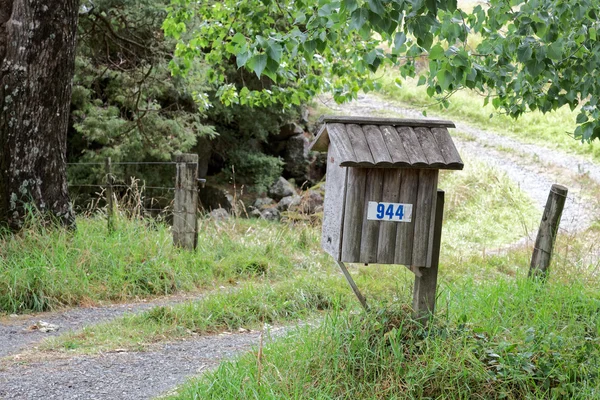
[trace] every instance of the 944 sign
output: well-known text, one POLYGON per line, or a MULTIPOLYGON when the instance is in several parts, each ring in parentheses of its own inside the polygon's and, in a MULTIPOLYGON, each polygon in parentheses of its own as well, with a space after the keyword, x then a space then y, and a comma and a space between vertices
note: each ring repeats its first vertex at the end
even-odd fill
POLYGON ((368 204, 368 212, 367 219, 370 220, 389 221, 398 222, 411 222, 413 204, 390 203, 384 202, 374 202, 370 201, 368 204))

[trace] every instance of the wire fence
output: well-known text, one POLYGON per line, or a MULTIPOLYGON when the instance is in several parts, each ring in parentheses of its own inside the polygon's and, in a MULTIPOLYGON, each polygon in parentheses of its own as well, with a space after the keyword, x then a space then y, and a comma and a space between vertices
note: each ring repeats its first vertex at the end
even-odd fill
POLYGON ((89 162, 67 163, 68 185, 76 212, 80 214, 89 214, 104 209, 108 206, 107 189, 110 184, 115 209, 119 212, 131 216, 150 216, 170 220, 173 215, 173 198, 175 189, 175 165, 180 164, 194 164, 192 163, 178 163, 173 161, 161 162, 149 162, 120 161, 109 163, 110 167, 106 170, 107 162, 89 162))
POLYGON ((110 157, 103 162, 89 162, 67 163, 68 186, 75 211, 81 214, 92 214, 100 211, 105 213, 109 234, 115 230, 115 214, 124 215, 130 218, 146 218, 151 217, 172 224, 173 241, 176 246, 191 249, 196 248, 198 233, 197 213, 198 209, 198 182, 203 180, 198 178, 198 156, 194 154, 183 154, 176 157, 177 161, 161 162, 139 162, 127 161, 111 162, 110 157), (140 171, 141 166, 149 168, 145 171, 140 171))

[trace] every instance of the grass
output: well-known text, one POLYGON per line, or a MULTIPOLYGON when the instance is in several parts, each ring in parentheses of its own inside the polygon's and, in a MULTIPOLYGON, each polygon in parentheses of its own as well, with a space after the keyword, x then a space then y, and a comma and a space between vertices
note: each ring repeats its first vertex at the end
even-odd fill
POLYGON ((466 164, 464 172, 442 171, 439 187, 446 191, 445 209, 444 244, 453 251, 463 253, 492 249, 515 242, 521 238, 527 236, 539 222, 540 214, 535 208, 531 200, 522 192, 516 188, 506 175, 481 162, 470 161, 466 164))
POLYGON ((466 122, 482 129, 490 130, 507 136, 516 138, 526 143, 534 143, 553 149, 558 149, 589 157, 596 162, 600 161, 600 142, 596 141, 590 144, 574 139, 572 135, 576 127, 575 122, 578 111, 572 111, 566 106, 556 111, 544 114, 538 111, 528 113, 516 120, 497 112, 491 104, 483 106, 484 97, 474 91, 468 90, 462 90, 454 94, 450 99, 450 106, 446 109, 440 109, 435 100, 426 94, 425 86, 417 86, 415 79, 404 79, 400 88, 394 81, 399 75, 388 69, 380 79, 382 94, 389 99, 427 110, 430 117, 436 114, 447 119, 454 119, 466 122))
POLYGON ((365 399, 548 399, 552 398, 585 399, 600 398, 600 297, 596 291, 577 284, 543 284, 524 280, 480 283, 469 280, 443 285, 438 303, 443 311, 426 330, 411 320, 408 310, 393 304, 372 315, 349 313, 331 313, 318 328, 302 327, 294 334, 268 345, 260 357, 254 352, 245 354, 237 360, 222 363, 217 370, 187 383, 171 399, 221 399, 248 398, 271 399, 287 398, 326 399, 348 398, 365 399))
MULTIPOLYGON (((198 249, 192 253, 172 247, 172 236, 168 226, 148 220, 121 217, 117 219, 117 230, 112 234, 107 234, 105 217, 100 213, 90 218, 78 218, 78 230, 71 232, 32 225, 13 236, 0 236, 0 312, 15 313, 52 310, 64 306, 90 305, 105 302, 120 302, 184 292, 192 292, 252 280, 259 276, 275 282, 284 280, 302 271, 318 272, 335 270, 329 257, 319 249, 320 229, 309 223, 282 224, 236 218, 226 223, 214 223, 209 220, 201 221, 198 249)), ((474 251, 483 244, 489 247, 511 242, 524 235, 523 224, 529 226, 535 218, 531 203, 503 177, 481 164, 468 163, 465 171, 442 174, 440 186, 447 191, 445 245, 464 254, 474 251), (469 217, 478 214, 478 222, 469 217)))
MULTIPOLYGON (((331 259, 319 250, 319 229, 305 224, 285 225, 265 225, 261 234, 246 234, 252 230, 260 230, 261 224, 242 220, 219 225, 222 232, 231 232, 215 243, 199 241, 204 252, 221 252, 223 257, 212 255, 212 259, 220 259, 219 267, 227 272, 219 274, 224 278, 244 273, 253 276, 252 282, 242 283, 236 288, 208 296, 199 302, 171 307, 160 307, 137 316, 128 316, 107 324, 97 325, 53 340, 44 347, 48 350, 71 351, 92 353, 119 348, 141 348, 156 341, 236 329, 240 327, 257 327, 260 322, 281 323, 306 317, 337 304, 337 308, 352 308, 356 303, 331 259), (278 257, 289 258, 291 254, 297 254, 293 265, 278 257), (257 246, 251 258, 248 254, 249 244, 257 246), (270 231, 275 226, 279 226, 278 235, 270 231), (298 253, 282 250, 290 246, 298 253), (327 307, 322 305, 326 298, 327 307)), ((526 265, 527 254, 518 253, 514 255, 481 260, 481 245, 491 247, 515 241, 525 234, 524 225, 530 226, 536 218, 531 202, 504 177, 483 164, 473 164, 464 171, 443 173, 439 184, 447 193, 444 235, 443 263, 440 276, 450 279, 466 275, 515 275, 515 265, 526 265), (478 220, 474 221, 471 215, 478 215, 478 220)), ((394 298, 400 292, 410 296, 413 276, 402 267, 384 266, 370 266, 356 269, 355 278, 370 299, 394 298)))
MULTIPOLYGON (((283 282, 274 283, 261 281, 245 283, 238 288, 208 295, 203 300, 170 306, 159 306, 137 315, 128 315, 110 322, 93 326, 49 340, 41 347, 46 350, 55 350, 82 353, 95 353, 117 349, 141 349, 154 342, 227 331, 236 331, 240 328, 249 329, 261 328, 265 324, 279 324, 314 317, 327 310, 352 308, 356 302, 345 281, 338 274, 301 273, 283 282)), ((383 283, 375 281, 367 274, 358 278, 371 300, 388 297, 400 287, 406 285, 408 275, 403 271, 403 267, 387 267, 379 269, 379 273, 390 277, 383 283)))
POLYGON ((196 253, 173 248, 171 230, 165 225, 137 219, 122 219, 118 221, 117 230, 109 236, 106 231, 106 222, 101 214, 91 218, 79 218, 77 231, 71 232, 58 229, 31 227, 25 229, 17 235, 0 237, 0 312, 15 313, 50 310, 63 306, 90 305, 105 301, 118 302, 184 292, 196 291, 222 285, 235 284, 259 275, 274 279, 290 276, 296 270, 307 270, 326 257, 318 253, 317 232, 309 226, 293 227, 261 221, 239 220, 226 224, 215 224, 210 221, 201 221, 199 244, 196 253), (308 260, 305 254, 315 254, 308 260))

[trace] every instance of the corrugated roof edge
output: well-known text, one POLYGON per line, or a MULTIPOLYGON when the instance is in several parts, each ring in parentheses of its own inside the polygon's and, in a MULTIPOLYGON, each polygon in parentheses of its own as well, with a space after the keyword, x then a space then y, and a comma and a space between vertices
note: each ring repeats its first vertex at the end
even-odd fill
POLYGON ((318 124, 327 123, 335 123, 368 125, 385 125, 398 126, 421 127, 437 127, 456 128, 455 124, 451 121, 444 120, 424 119, 411 119, 389 118, 367 117, 339 116, 325 115, 320 117, 318 124))
POLYGON ((389 118, 367 117, 339 116, 327 115, 323 115, 318 119, 317 126, 320 126, 319 131, 313 141, 309 146, 309 150, 315 151, 326 152, 329 142, 325 127, 327 123, 355 124, 366 125, 383 125, 398 126, 421 127, 427 127, 432 128, 437 127, 456 128, 453 122, 445 120, 421 119, 409 119, 389 118))

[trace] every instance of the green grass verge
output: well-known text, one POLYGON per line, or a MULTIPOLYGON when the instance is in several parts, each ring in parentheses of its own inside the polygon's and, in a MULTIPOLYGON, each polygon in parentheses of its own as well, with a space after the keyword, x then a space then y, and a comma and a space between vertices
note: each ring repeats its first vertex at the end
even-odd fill
MULTIPOLYGON (((75 232, 39 227, 30 227, 13 236, 0 236, 0 313, 18 313, 49 310, 62 306, 88 305, 106 301, 116 302, 205 289, 254 279, 258 276, 274 281, 282 281, 302 271, 331 271, 332 260, 320 250, 320 228, 309 224, 283 224, 257 220, 233 219, 223 223, 201 221, 198 248, 194 253, 173 248, 171 232, 167 226, 147 220, 118 218, 116 231, 108 236, 104 217, 99 214, 95 217, 78 219, 78 228, 75 232)), ((489 248, 514 241, 525 234, 521 226, 529 226, 539 219, 528 200, 505 178, 483 164, 468 163, 465 171, 443 173, 439 185, 447 192, 444 246, 463 255, 477 250, 483 246, 489 248)))
POLYGON ((528 235, 539 221, 541 215, 540 211, 535 209, 532 201, 521 191, 516 188, 514 184, 506 175, 483 163, 479 162, 468 161, 463 172, 441 171, 439 187, 446 191, 446 195, 444 215, 443 241, 446 251, 465 253, 497 248, 504 244, 510 244, 528 235))
POLYGON ((589 399, 600 398, 600 297, 597 292, 576 284, 541 284, 524 280, 481 283, 470 280, 442 285, 438 307, 443 311, 428 329, 423 329, 412 320, 406 310, 395 306, 384 308, 374 315, 331 313, 319 328, 301 328, 296 333, 268 345, 258 361, 256 353, 248 353, 236 360, 222 363, 217 370, 185 385, 169 399, 234 399, 245 398, 268 399, 339 399, 343 398, 366 399, 589 399))
POLYGON ((146 220, 119 219, 116 232, 108 236, 105 221, 100 215, 92 218, 78 218, 76 232, 37 227, 24 229, 17 235, 0 237, 0 312, 13 313, 50 310, 60 306, 86 305, 106 301, 122 301, 196 290, 253 278, 258 275, 275 279, 290 276, 296 270, 318 268, 325 256, 318 252, 318 232, 308 225, 292 227, 263 221, 237 220, 223 225, 205 221, 201 224, 198 249, 194 252, 173 248, 171 232, 167 226, 146 220), (310 253, 315 255, 309 259, 305 257, 310 253))
POLYGON ((471 90, 462 90, 454 94, 450 99, 450 107, 442 110, 438 105, 434 105, 436 100, 428 96, 424 86, 417 86, 416 80, 412 79, 403 80, 401 88, 394 82, 399 75, 389 69, 380 79, 382 87, 381 93, 392 100, 407 104, 413 107, 425 109, 429 115, 438 115, 448 119, 454 119, 471 124, 480 128, 493 131, 500 134, 516 138, 526 143, 533 143, 542 145, 551 149, 557 149, 587 156, 596 161, 600 161, 600 141, 595 141, 590 144, 576 140, 572 137, 575 127, 575 122, 578 111, 571 111, 567 106, 555 111, 544 114, 538 111, 528 113, 516 120, 497 112, 491 104, 483 106, 484 97, 471 90))

